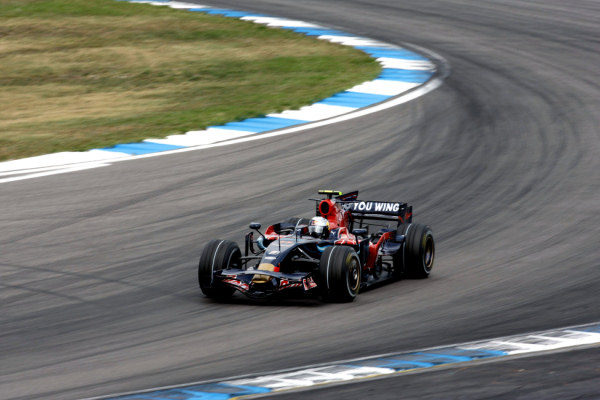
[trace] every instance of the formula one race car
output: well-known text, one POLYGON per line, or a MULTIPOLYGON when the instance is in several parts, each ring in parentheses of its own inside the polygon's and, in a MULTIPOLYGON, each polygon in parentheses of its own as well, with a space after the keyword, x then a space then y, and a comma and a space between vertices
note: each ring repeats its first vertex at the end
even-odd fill
POLYGON ((198 275, 200 290, 209 298, 224 299, 230 297, 236 290, 252 298, 261 298, 279 295, 321 296, 326 301, 344 302, 353 301, 360 289, 387 280, 405 277, 428 278, 433 265, 435 249, 432 231, 428 225, 412 223, 412 206, 398 202, 358 201, 358 191, 345 194, 329 190, 320 190, 319 194, 326 195, 321 199, 310 199, 316 201, 316 216, 311 219, 293 218, 270 226, 261 234, 259 223, 250 223, 250 231, 245 237, 244 256, 236 243, 228 240, 212 240, 204 247, 199 262, 198 275), (258 233, 256 241, 254 231, 258 233), (390 227, 390 222, 397 226, 390 227))

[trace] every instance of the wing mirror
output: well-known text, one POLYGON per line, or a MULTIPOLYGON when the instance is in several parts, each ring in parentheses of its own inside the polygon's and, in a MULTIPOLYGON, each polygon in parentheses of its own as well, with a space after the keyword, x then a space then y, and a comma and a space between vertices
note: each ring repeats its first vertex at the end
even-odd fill
POLYGON ((261 224, 257 222, 252 222, 249 224, 249 228, 254 230, 258 232, 263 239, 265 239, 265 236, 261 233, 259 229, 261 228, 261 224))
POLYGON ((257 222, 251 222, 249 226, 249 228, 255 230, 259 230, 261 228, 261 224, 257 222))
POLYGON ((369 229, 363 228, 357 228, 352 231, 353 234, 357 236, 363 236, 367 234, 368 230, 369 229))

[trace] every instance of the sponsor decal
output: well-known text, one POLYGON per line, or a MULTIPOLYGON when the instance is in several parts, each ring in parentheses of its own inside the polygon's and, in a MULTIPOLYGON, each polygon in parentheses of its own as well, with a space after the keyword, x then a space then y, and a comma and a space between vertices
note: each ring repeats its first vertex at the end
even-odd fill
POLYGON ((236 279, 226 279, 222 281, 229 284, 230 284, 242 290, 249 290, 249 286, 247 283, 240 281, 236 279))
POLYGON ((317 285, 313 278, 310 276, 304 279, 303 278, 303 282, 304 290, 307 291, 311 289, 316 287, 317 285))
POLYGON ((403 204, 404 203, 391 202, 363 201, 359 201, 355 202, 342 204, 344 209, 353 212, 365 213, 384 214, 391 214, 395 215, 399 213, 403 204))
POLYGON ((300 287, 302 284, 298 282, 296 283, 291 283, 289 280, 285 279, 281 279, 279 286, 279 290, 289 289, 291 288, 300 287))

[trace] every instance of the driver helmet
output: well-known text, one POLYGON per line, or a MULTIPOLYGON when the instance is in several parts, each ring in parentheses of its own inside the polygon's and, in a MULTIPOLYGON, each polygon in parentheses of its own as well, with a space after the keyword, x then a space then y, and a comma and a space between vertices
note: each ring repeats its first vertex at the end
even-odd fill
POLYGON ((322 217, 313 217, 310 221, 308 228, 310 235, 317 238, 327 238, 330 232, 328 220, 322 217))

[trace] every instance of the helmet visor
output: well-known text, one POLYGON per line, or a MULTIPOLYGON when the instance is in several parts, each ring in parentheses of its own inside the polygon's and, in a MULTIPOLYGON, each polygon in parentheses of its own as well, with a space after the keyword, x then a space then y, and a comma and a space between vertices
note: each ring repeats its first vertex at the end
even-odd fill
POLYGON ((320 235, 322 234, 324 230, 324 226, 322 225, 316 225, 312 224, 314 225, 310 225, 308 229, 309 229, 309 233, 313 234, 320 235))

